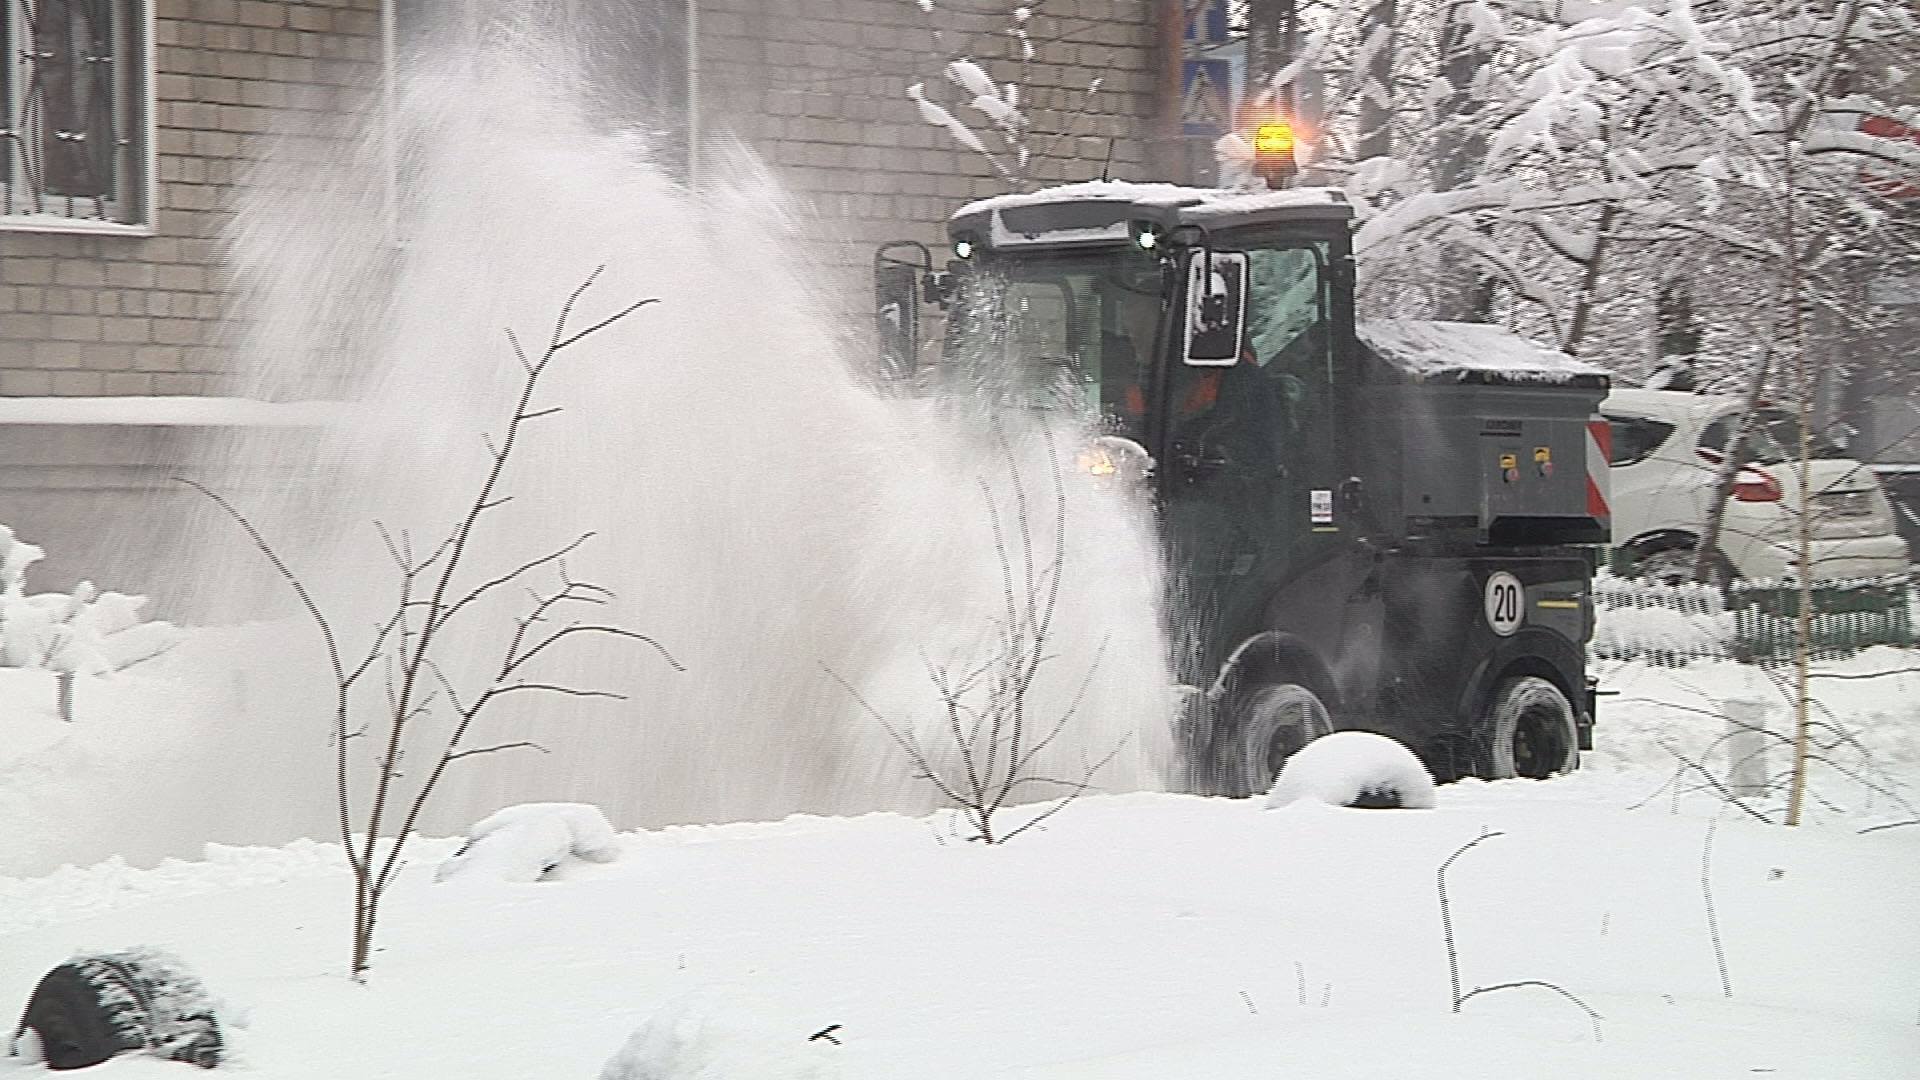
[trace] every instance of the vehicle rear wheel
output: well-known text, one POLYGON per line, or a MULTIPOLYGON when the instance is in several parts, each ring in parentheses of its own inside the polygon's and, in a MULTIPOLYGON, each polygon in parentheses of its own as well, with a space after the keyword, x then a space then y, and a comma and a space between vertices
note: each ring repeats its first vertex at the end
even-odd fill
POLYGON ((1503 680, 1496 689, 1484 725, 1481 774, 1488 779, 1524 778, 1541 779, 1576 769, 1579 763, 1576 714, 1569 700, 1554 683, 1536 676, 1521 676, 1503 680))
MULTIPOLYGON (((1634 578, 1654 584, 1673 585, 1694 583, 1697 540, 1666 541, 1659 545, 1635 545, 1630 548, 1630 573, 1634 578)), ((1710 558, 1708 584, 1722 588, 1737 575, 1725 557, 1717 551, 1710 558)))
POLYGON ((1272 785, 1286 759, 1313 740, 1332 731, 1329 713, 1321 699, 1310 689, 1294 682, 1261 686, 1247 694, 1242 705, 1237 737, 1230 749, 1225 771, 1226 795, 1242 796, 1265 793, 1272 785))

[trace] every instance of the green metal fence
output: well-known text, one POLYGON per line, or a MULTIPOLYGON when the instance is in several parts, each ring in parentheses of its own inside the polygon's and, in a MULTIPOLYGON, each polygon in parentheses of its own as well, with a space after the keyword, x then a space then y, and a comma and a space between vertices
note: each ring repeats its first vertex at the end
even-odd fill
MULTIPOLYGON (((1798 585, 1785 581, 1735 581, 1723 590, 1702 584, 1659 585, 1602 573, 1594 579, 1597 628, 1589 650, 1597 660, 1638 660, 1672 666, 1699 659, 1725 658, 1765 664, 1786 662, 1792 657, 1800 597, 1798 585)), ((1920 585, 1908 574, 1893 577, 1821 581, 1811 591, 1810 651, 1818 660, 1844 657, 1873 646, 1920 647, 1920 585)))
MULTIPOLYGON (((1824 659, 1850 655, 1873 645, 1916 646, 1915 619, 1916 588, 1909 576, 1816 583, 1811 591, 1810 649, 1814 657, 1824 659)), ((1784 661, 1792 657, 1801 595, 1799 586, 1791 582, 1734 582, 1728 589, 1727 606, 1734 616, 1735 630, 1732 652, 1738 658, 1758 662, 1784 661)))

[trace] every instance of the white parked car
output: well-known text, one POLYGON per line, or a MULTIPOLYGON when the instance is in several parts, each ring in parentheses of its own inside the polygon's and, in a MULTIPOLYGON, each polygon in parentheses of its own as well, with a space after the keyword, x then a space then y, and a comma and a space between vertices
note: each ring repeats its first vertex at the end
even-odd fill
MULTIPOLYGON (((1637 575, 1671 581, 1689 579, 1697 546, 1709 515, 1717 471, 1744 405, 1739 398, 1661 390, 1615 389, 1601 406, 1612 428, 1611 479, 1614 539, 1637 575)), ((1790 578, 1797 550, 1800 507, 1797 420, 1789 411, 1770 409, 1761 411, 1725 513, 1715 561, 1720 574, 1759 579, 1790 578)), ((1820 445, 1808 465, 1807 488, 1811 505, 1813 578, 1824 579, 1878 576, 1908 570, 1908 549, 1896 530, 1891 507, 1870 467, 1820 445)))

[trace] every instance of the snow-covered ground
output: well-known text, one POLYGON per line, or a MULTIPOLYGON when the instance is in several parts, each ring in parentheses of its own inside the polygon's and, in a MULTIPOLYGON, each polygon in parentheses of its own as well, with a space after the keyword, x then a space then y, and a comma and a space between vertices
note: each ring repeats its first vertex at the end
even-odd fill
MULTIPOLYGON (((369 984, 346 979, 350 887, 336 848, 326 842, 192 849, 193 861, 115 861, 0 881, 0 1008, 19 1008, 41 973, 80 950, 157 946, 183 957, 222 1000, 235 1069, 260 1077, 593 1078, 642 1027, 614 1078, 1315 1076, 1910 1077, 1920 1056, 1920 827, 1862 828, 1914 818, 1920 751, 1911 720, 1920 685, 1912 656, 1882 649, 1824 670, 1819 691, 1849 736, 1816 773, 1811 821, 1799 830, 1761 823, 1697 788, 1669 750, 1715 767, 1719 701, 1775 694, 1754 670, 1727 663, 1609 669, 1599 747, 1578 774, 1547 782, 1468 782, 1440 788, 1436 810, 1366 811, 1155 794, 1088 797, 1002 848, 959 841, 945 816, 820 818, 621 833, 612 862, 569 861, 538 883, 433 879, 459 839, 421 841, 386 905, 369 984), (1499 832, 1456 859, 1446 877, 1461 989, 1532 979, 1552 982, 1600 1016, 1539 985, 1489 992, 1454 1011, 1435 872, 1451 854, 1486 831, 1499 832), (1732 996, 1724 992, 1701 874, 1706 868, 1732 996)), ((170 846, 197 823, 193 806, 169 807, 171 826, 110 793, 142 763, 193 768, 192 710, 166 696, 193 655, 193 644, 84 690, 78 724, 52 718, 50 675, 1 671, 0 808, 15 858, 93 860, 118 838, 164 833, 170 846)), ((211 808, 275 786, 312 787, 301 756, 258 747, 252 772, 208 793, 211 808)), ((101 1076, 181 1076, 188 1066, 133 1056, 99 1067, 101 1076)), ((0 1077, 37 1071, 0 1058, 0 1077)))

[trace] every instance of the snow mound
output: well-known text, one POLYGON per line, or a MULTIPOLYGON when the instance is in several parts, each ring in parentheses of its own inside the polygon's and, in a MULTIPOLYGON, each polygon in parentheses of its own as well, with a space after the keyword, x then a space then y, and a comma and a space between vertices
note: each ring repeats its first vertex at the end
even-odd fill
POLYGON ((45 556, 42 548, 19 541, 11 529, 0 524, 0 667, 29 668, 88 675, 107 674, 165 651, 180 641, 181 630, 165 622, 141 622, 139 614, 148 599, 114 592, 101 592, 90 582, 81 582, 70 595, 55 593, 28 595, 24 591, 26 570, 45 556))
MULTIPOLYGON (((203 895, 343 874, 344 858, 339 845, 300 840, 281 847, 240 847, 207 843, 200 862, 167 859, 152 869, 135 868, 118 856, 84 868, 67 865, 45 876, 32 878, 0 877, 0 936, 81 917, 92 917, 161 900, 203 895)), ((448 841, 409 840, 408 854, 438 853, 452 847, 448 841)))
POLYGON ((504 807, 472 826, 468 843, 439 866, 434 879, 443 882, 459 878, 513 882, 536 882, 570 857, 595 862, 612 862, 620 853, 614 829, 600 808, 584 803, 530 803, 504 807))
POLYGON ((1333 805, 1432 809, 1435 804, 1435 781, 1414 753, 1391 737, 1363 731, 1340 731, 1312 741, 1286 761, 1264 805, 1269 809, 1281 808, 1304 798, 1333 805))
POLYGON ((760 1003, 712 989, 689 994, 661 1008, 640 1026, 603 1068, 599 1080, 833 1080, 843 1074, 835 1055, 836 1042, 815 1037, 821 1026, 760 1003))

